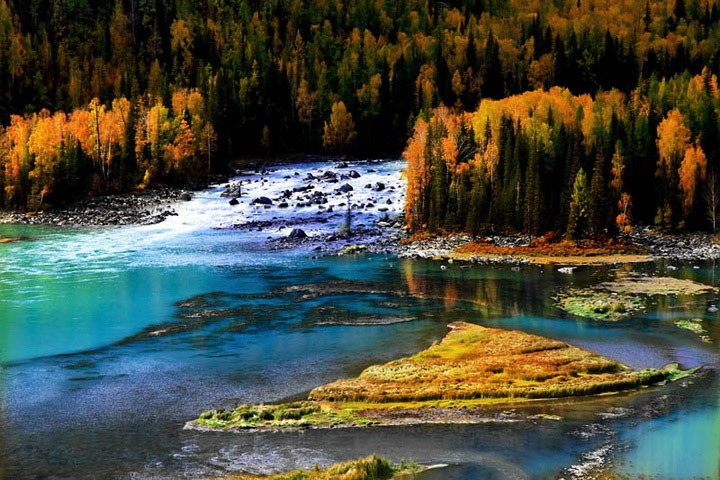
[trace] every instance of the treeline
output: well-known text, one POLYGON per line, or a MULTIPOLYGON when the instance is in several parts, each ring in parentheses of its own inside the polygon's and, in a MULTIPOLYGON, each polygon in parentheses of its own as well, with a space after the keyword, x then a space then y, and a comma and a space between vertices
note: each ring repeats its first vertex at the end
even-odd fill
POLYGON ((30 114, 44 109, 71 112, 97 98, 105 105, 120 97, 135 99, 148 94, 162 99, 167 107, 173 92, 179 88, 197 89, 207 101, 209 119, 218 132, 220 159, 229 155, 327 148, 340 151, 354 146, 362 153, 399 152, 418 114, 441 104, 476 109, 480 98, 499 98, 542 87, 565 86, 576 95, 615 88, 627 93, 636 86, 638 78, 668 77, 686 70, 697 75, 705 65, 716 73, 718 64, 720 8, 715 0, 579 0, 550 2, 542 0, 395 0, 319 1, 285 0, 0 0, 0 118, 7 125, 10 114, 30 114), (326 141, 325 126, 339 102, 345 106, 353 131, 335 136, 344 142, 326 141))
POLYGON ((668 80, 649 79, 627 95, 617 90, 575 97, 568 89, 538 90, 496 101, 483 99, 476 111, 464 114, 442 106, 418 121, 403 156, 408 160, 408 194, 406 208, 407 225, 414 231, 517 232, 536 234, 548 231, 565 232, 570 238, 600 237, 631 230, 633 224, 656 225, 665 229, 715 229, 720 204, 719 135, 720 95, 716 76, 705 69, 701 75, 677 75, 668 80))
MULTIPOLYGON (((400 151, 417 118, 442 105, 474 110, 483 98, 499 99, 537 88, 566 87, 575 95, 615 89, 626 94, 653 75, 663 79, 685 72, 698 75, 704 67, 717 73, 720 60, 720 7, 716 0, 581 0, 548 2, 543 0, 357 0, 267 0, 0 0, 0 124, 8 126, 20 116, 32 124, 49 113, 90 110, 91 102, 113 111, 112 103, 124 98, 129 102, 129 116, 138 118, 155 106, 171 110, 175 93, 192 90, 205 100, 201 124, 213 128, 217 144, 206 165, 210 170, 223 170, 232 156, 320 150, 375 155, 400 151)), ((111 191, 144 182, 145 174, 165 176, 164 168, 145 169, 146 157, 133 158, 137 132, 125 132, 125 147, 111 149, 123 170, 100 166, 101 147, 73 149, 89 158, 59 162, 62 169, 77 172, 52 182, 54 195, 39 195, 48 183, 30 178, 36 155, 27 149, 23 167, 1 173, 5 179, 3 205, 32 207, 42 201, 62 199, 61 192, 111 191)), ((0 166, 13 165, 8 148, 2 148, 0 166)), ((65 145, 61 157, 70 158, 72 146, 65 145)), ((177 114, 173 111, 172 132, 178 131, 177 114)), ((197 143, 202 133, 190 126, 197 143)), ((138 123, 133 119, 126 127, 131 131, 138 123)))
POLYGON ((204 98, 198 91, 178 90, 172 96, 172 109, 165 108, 161 100, 149 97, 134 103, 121 96, 107 106, 94 99, 85 107, 68 114, 61 112, 53 114, 46 110, 26 116, 12 116, 9 125, 0 133, 0 204, 7 209, 36 210, 60 201, 85 195, 147 187, 163 183, 182 183, 205 174, 209 171, 217 144, 216 133, 207 118, 207 109, 204 98))

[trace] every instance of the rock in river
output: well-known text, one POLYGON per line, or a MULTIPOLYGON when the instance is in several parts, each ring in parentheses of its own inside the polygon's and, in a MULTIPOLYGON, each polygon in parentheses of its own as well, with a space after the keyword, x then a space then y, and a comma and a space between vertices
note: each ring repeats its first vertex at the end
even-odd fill
POLYGON ((337 190, 344 193, 347 193, 354 190, 354 188, 350 185, 346 183, 337 189, 337 190))
POLYGON ((229 204, 235 206, 233 205, 238 205, 239 203, 240 202, 236 199, 238 198, 234 198, 229 201, 229 204))
POLYGON ((266 205, 270 205, 273 203, 271 199, 267 197, 261 196, 263 197, 259 197, 253 200, 253 203, 258 204, 266 205))
POLYGON ((307 235, 302 229, 296 228, 291 231, 287 238, 289 239, 296 240, 307 238, 307 235))

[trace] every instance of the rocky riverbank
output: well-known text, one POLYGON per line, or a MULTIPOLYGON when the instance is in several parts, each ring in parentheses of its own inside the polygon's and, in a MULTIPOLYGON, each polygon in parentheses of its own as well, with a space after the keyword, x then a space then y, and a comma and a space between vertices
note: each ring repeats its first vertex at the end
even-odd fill
POLYGON ((621 239, 630 242, 643 248, 650 252, 654 257, 692 261, 720 259, 720 242, 718 237, 705 233, 667 234, 659 233, 652 229, 647 227, 635 229, 631 234, 622 235, 621 239))
POLYGON ((662 234, 648 228, 639 228, 632 233, 621 235, 619 241, 625 245, 638 248, 639 252, 635 254, 609 254, 541 256, 522 255, 521 251, 532 244, 533 236, 495 236, 475 238, 465 235, 442 236, 403 242, 397 249, 398 257, 407 258, 456 260, 480 263, 564 263, 576 265, 583 264, 643 262, 655 259, 665 259, 683 261, 698 261, 720 259, 720 243, 715 236, 703 233, 662 234), (505 255, 493 253, 459 254, 464 250, 473 250, 467 248, 474 242, 484 243, 509 251, 517 247, 518 254, 505 255))
POLYGON ((202 180, 189 183, 182 188, 167 187, 116 194, 82 198, 64 205, 59 205, 50 210, 30 213, 8 212, 0 212, 0 224, 43 225, 78 227, 144 225, 158 224, 171 216, 178 215, 173 206, 179 202, 192 200, 193 192, 207 188, 210 184, 226 181, 227 176, 213 175, 202 180))
POLYGON ((163 188, 151 190, 139 191, 130 193, 84 198, 49 211, 31 214, 17 213, 7 213, 0 216, 0 223, 67 226, 78 227, 99 226, 144 225, 160 223, 168 217, 177 214, 172 204, 192 199, 191 193, 182 189, 163 188))
POLYGON ((407 236, 402 218, 405 184, 397 161, 389 160, 321 158, 309 157, 309 162, 248 167, 237 170, 234 178, 220 187, 219 196, 227 202, 232 220, 223 222, 219 227, 262 234, 269 249, 276 250, 300 248, 316 254, 357 253, 394 253, 399 242, 407 236))

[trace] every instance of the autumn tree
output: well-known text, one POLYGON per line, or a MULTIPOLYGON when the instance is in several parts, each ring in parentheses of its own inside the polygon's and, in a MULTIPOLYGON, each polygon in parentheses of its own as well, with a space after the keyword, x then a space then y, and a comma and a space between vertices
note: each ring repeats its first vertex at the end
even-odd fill
POLYGON ((707 160, 701 147, 697 144, 687 148, 678 172, 679 176, 679 184, 682 195, 683 216, 686 220, 691 212, 695 203, 697 194, 700 190, 697 186, 705 181, 707 164, 707 160))
POLYGON ((673 227, 678 214, 675 199, 678 185, 677 172, 684 155, 689 146, 691 131, 685 126, 683 115, 677 110, 671 110, 658 126, 657 133, 657 146, 659 155, 656 174, 659 180, 660 200, 656 214, 655 223, 669 229, 673 227))
POLYGON ((323 144, 326 150, 333 152, 346 152, 352 145, 356 135, 354 122, 351 114, 346 108, 344 103, 341 101, 333 104, 329 121, 324 124, 323 144))
POLYGON ((314 92, 310 89, 309 84, 305 78, 300 83, 296 101, 299 120, 306 130, 306 137, 309 139, 312 133, 312 128, 313 120, 316 114, 318 98, 317 92, 314 92))

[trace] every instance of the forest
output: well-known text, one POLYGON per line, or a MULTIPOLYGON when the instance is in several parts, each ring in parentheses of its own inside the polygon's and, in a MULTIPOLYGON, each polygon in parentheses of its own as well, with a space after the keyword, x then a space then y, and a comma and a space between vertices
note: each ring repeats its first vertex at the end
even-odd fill
POLYGON ((407 225, 414 231, 461 231, 475 234, 491 232, 541 234, 549 231, 566 233, 569 238, 606 237, 631 230, 634 224, 655 225, 667 231, 682 229, 715 230, 720 202, 720 173, 718 169, 718 120, 720 113, 720 96, 716 76, 706 69, 699 75, 679 74, 665 81, 653 77, 628 94, 615 90, 575 96, 567 88, 553 87, 548 90, 536 90, 498 100, 483 100, 475 112, 459 112, 440 106, 427 117, 419 118, 404 154, 408 162, 408 192, 406 208, 407 225))
MULTIPOLYGON (((175 183, 225 169, 230 158, 321 151, 372 156, 398 154, 406 145, 409 153, 426 123, 432 142, 448 136, 434 127, 433 117, 473 117, 458 129, 471 140, 460 155, 443 166, 427 152, 429 167, 408 205, 408 223, 415 229, 480 231, 490 222, 501 229, 535 231, 566 228, 575 180, 581 170, 590 197, 597 159, 608 190, 615 153, 623 157, 626 204, 622 229, 633 221, 655 222, 661 204, 660 224, 673 227, 708 228, 700 201, 716 161, 712 120, 698 121, 701 115, 717 115, 705 105, 673 105, 684 97, 673 90, 699 75, 707 84, 718 69, 720 7, 713 0, 575 0, 571 1, 469 0, 361 0, 357 1, 247 0, 0 0, 0 195, 0 205, 8 209, 32 211, 81 195, 106 193, 175 183), (552 117, 543 122, 554 137, 544 144, 542 155, 530 153, 539 143, 510 114, 490 120, 491 142, 481 119, 483 107, 503 111, 502 101, 536 101, 522 95, 542 89, 549 96, 565 96, 567 104, 553 109, 583 107, 584 118, 571 122, 552 117), (655 129, 675 109, 666 127, 686 126, 699 165, 690 208, 683 203, 676 165, 686 154, 671 153, 664 183, 656 172, 660 156, 655 129), (482 154, 497 147, 498 167, 490 189, 480 186, 475 154, 482 154), (601 132, 591 132, 592 107, 613 103, 601 132), (472 216, 453 206, 462 192, 474 190, 472 216), (467 181, 452 183, 456 175, 448 166, 466 170, 467 181), (564 213, 550 222, 542 212, 557 208, 564 213), (538 198, 532 214, 525 212, 528 196, 538 198), (632 108, 642 108, 638 95, 649 101, 647 115, 632 108), (573 143, 573 149, 551 144, 555 140, 573 143), (517 150, 515 166, 507 149, 517 150), (659 84, 665 88, 657 105, 659 84), (652 184, 652 191, 636 191, 652 184)), ((580 214, 581 231, 617 224, 617 219, 586 219, 580 214)))

